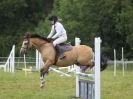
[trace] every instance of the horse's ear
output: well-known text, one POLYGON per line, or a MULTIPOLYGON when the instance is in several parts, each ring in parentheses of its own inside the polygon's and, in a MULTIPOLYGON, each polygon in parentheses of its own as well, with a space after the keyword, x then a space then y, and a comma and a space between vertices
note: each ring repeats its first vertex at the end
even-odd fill
POLYGON ((31 33, 30 32, 26 32, 26 34, 28 37, 31 33))
POLYGON ((29 38, 31 34, 30 32, 26 32, 24 38, 29 38))

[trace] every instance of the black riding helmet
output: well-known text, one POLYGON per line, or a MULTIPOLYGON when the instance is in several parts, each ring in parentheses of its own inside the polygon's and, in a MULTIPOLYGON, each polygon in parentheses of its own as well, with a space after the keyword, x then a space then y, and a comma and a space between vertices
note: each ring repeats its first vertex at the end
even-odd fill
POLYGON ((47 19, 50 21, 54 21, 55 24, 58 20, 58 17, 56 16, 51 16, 47 19))

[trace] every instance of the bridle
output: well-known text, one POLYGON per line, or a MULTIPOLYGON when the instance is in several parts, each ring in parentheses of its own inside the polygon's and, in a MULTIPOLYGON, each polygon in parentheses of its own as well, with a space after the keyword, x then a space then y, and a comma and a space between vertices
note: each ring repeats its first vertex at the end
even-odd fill
MULTIPOLYGON (((25 36, 24 39, 21 49, 22 52, 27 52, 28 49, 31 48, 31 46, 29 46, 30 42, 30 38, 32 37, 29 36, 25 36)), ((38 48, 39 48, 46 44, 46 42, 44 42, 40 44, 39 44, 36 46, 35 42, 32 42, 32 46, 33 47, 38 48)))
POLYGON ((23 45, 21 48, 27 50, 28 48, 29 42, 29 38, 27 36, 24 40, 23 45))

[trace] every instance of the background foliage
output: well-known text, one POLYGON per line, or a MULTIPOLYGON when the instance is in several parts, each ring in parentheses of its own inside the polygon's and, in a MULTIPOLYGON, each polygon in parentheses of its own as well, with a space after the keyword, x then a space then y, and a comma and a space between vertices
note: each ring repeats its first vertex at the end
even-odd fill
POLYGON ((74 38, 76 37, 80 37, 82 41, 82 44, 86 44, 92 46, 93 48, 94 39, 95 37, 100 36, 102 39, 102 52, 108 56, 108 57, 113 58, 113 50, 117 48, 118 55, 117 53, 119 60, 121 57, 121 47, 124 47, 125 55, 126 58, 130 59, 132 58, 133 48, 133 14, 133 1, 131 0, 84 0, 84 2, 80 0, 18 0, 1 0, 0 3, 0 36, 0 40, 3 42, 0 42, 0 56, 4 56, 8 54, 10 50, 12 45, 15 44, 17 45, 16 54, 18 54, 22 41, 23 36, 26 31, 29 31, 38 33, 42 35, 47 36, 50 30, 50 26, 48 21, 47 18, 51 15, 55 15, 59 16, 62 20, 62 22, 67 31, 69 37, 68 42, 70 42, 74 45, 74 38))

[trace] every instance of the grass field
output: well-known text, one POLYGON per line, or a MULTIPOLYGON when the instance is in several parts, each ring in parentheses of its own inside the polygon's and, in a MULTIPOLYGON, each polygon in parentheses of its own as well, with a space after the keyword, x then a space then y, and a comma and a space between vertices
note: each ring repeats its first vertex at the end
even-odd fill
POLYGON ((101 87, 102 92, 101 93, 102 98, 100 99, 133 99, 133 70, 131 71, 129 71, 125 72, 125 76, 123 78, 122 73, 123 72, 119 70, 118 72, 117 70, 117 76, 115 77, 113 76, 113 72, 108 70, 109 71, 105 70, 106 71, 102 72, 101 87))
MULTIPOLYGON (((39 73, 37 72, 32 73, 28 73, 26 77, 24 73, 25 72, 20 71, 15 73, 16 74, 6 73, 2 72, 4 71, 0 71, 0 99, 75 99, 75 77, 66 77, 58 76, 60 75, 53 72, 50 72, 46 79, 46 84, 44 89, 40 89, 39 86, 39 73)), ((107 70, 106 70, 100 74, 102 75, 101 79, 101 99, 133 99, 133 70, 131 71, 125 72, 125 77, 122 76, 122 72, 120 71, 117 72, 117 76, 115 78, 113 75, 113 71, 107 70)))

